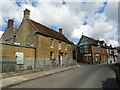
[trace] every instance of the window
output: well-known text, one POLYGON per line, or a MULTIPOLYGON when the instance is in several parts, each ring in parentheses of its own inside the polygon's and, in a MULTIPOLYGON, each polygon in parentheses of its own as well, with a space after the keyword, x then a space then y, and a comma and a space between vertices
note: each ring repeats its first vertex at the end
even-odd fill
POLYGON ((80 53, 84 53, 84 48, 82 47, 80 47, 80 53))
POLYGON ((61 42, 59 42, 58 45, 58 49, 62 50, 61 49, 61 42))
POLYGON ((65 59, 67 59, 67 53, 65 53, 65 59))
POLYGON ((67 50, 67 44, 65 44, 65 50, 67 50))
POLYGON ((87 46, 84 46, 84 51, 87 52, 88 52, 88 50, 87 46))
POLYGON ((54 59, 54 53, 52 52, 50 52, 50 60, 54 59))
POLYGON ((16 52, 17 64, 23 64, 24 60, 24 53, 20 52, 16 52))
POLYGON ((50 48, 54 48, 53 47, 54 42, 52 38, 50 41, 50 48))
POLYGON ((94 50, 96 53, 96 47, 94 45, 94 50))
POLYGON ((100 46, 98 46, 98 50, 100 53, 100 46))

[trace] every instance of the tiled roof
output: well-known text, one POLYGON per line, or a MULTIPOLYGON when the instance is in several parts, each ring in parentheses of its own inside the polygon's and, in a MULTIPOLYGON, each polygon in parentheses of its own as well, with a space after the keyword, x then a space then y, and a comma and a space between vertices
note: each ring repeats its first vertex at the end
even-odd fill
POLYGON ((98 41, 100 43, 101 47, 110 49, 114 49, 112 48, 114 47, 110 46, 105 45, 107 46, 101 45, 106 42, 102 41, 96 40, 87 36, 83 35, 85 37, 93 44, 96 45, 98 45, 98 41))
POLYGON ((85 37, 90 41, 93 42, 91 43, 97 45, 98 44, 98 40, 96 40, 87 36, 83 35, 85 37))
POLYGON ((38 33, 42 34, 43 35, 51 37, 62 41, 66 42, 70 44, 72 44, 64 35, 58 32, 47 27, 39 23, 29 19, 30 21, 35 27, 38 31, 38 33))

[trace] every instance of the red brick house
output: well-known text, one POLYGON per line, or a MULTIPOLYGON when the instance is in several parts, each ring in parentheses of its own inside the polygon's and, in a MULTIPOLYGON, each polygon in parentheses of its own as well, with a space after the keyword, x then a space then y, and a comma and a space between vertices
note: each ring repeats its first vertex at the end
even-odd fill
POLYGON ((92 38, 88 37, 84 35, 83 34, 80 40, 77 45, 77 60, 78 62, 93 63, 91 64, 98 63, 107 63, 108 62, 107 55, 107 51, 106 46, 107 46, 105 42, 103 41, 96 40, 92 38))

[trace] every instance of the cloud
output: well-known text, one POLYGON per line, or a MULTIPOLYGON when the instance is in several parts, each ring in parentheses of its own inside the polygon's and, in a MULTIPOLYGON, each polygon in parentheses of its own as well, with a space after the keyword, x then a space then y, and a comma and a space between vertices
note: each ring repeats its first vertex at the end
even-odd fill
POLYGON ((0 29, 0 39, 4 31, 1 31, 0 29))
POLYGON ((108 45, 112 45, 114 47, 118 46, 118 42, 114 40, 109 40, 108 45))
MULTIPOLYGON (((82 34, 92 37, 96 39, 103 39, 108 43, 114 41, 114 42, 116 41, 117 43, 117 22, 118 16, 114 13, 117 13, 117 3, 115 2, 84 2, 86 3, 78 2, 66 2, 65 0, 60 2, 40 2, 36 0, 33 2, 29 2, 28 0, 24 0, 24 2, 4 2, 0 3, 0 9, 1 7, 0 13, 2 13, 2 16, 0 16, 0 19, 2 23, 2 25, 0 25, 0 28, 4 27, 7 23, 5 21, 6 18, 6 21, 10 18, 14 18, 16 26, 17 24, 18 26, 21 22, 23 17, 23 9, 24 11, 26 7, 27 8, 31 11, 30 18, 40 23, 48 26, 49 27, 57 27, 54 29, 58 30, 59 26, 63 28, 63 33, 71 40, 79 40, 82 34), (98 11, 101 12, 102 13, 98 13, 98 11), (97 13, 94 12, 96 12, 97 10, 97 13), (113 41, 110 41, 111 40, 113 41)), ((7 0, 9 1, 11 0, 7 0)))

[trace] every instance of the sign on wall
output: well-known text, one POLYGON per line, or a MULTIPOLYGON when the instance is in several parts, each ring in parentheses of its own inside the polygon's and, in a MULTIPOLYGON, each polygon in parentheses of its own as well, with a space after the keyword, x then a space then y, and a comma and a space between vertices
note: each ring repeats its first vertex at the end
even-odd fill
POLYGON ((20 52, 16 52, 17 62, 17 64, 23 64, 24 60, 24 53, 20 52))

